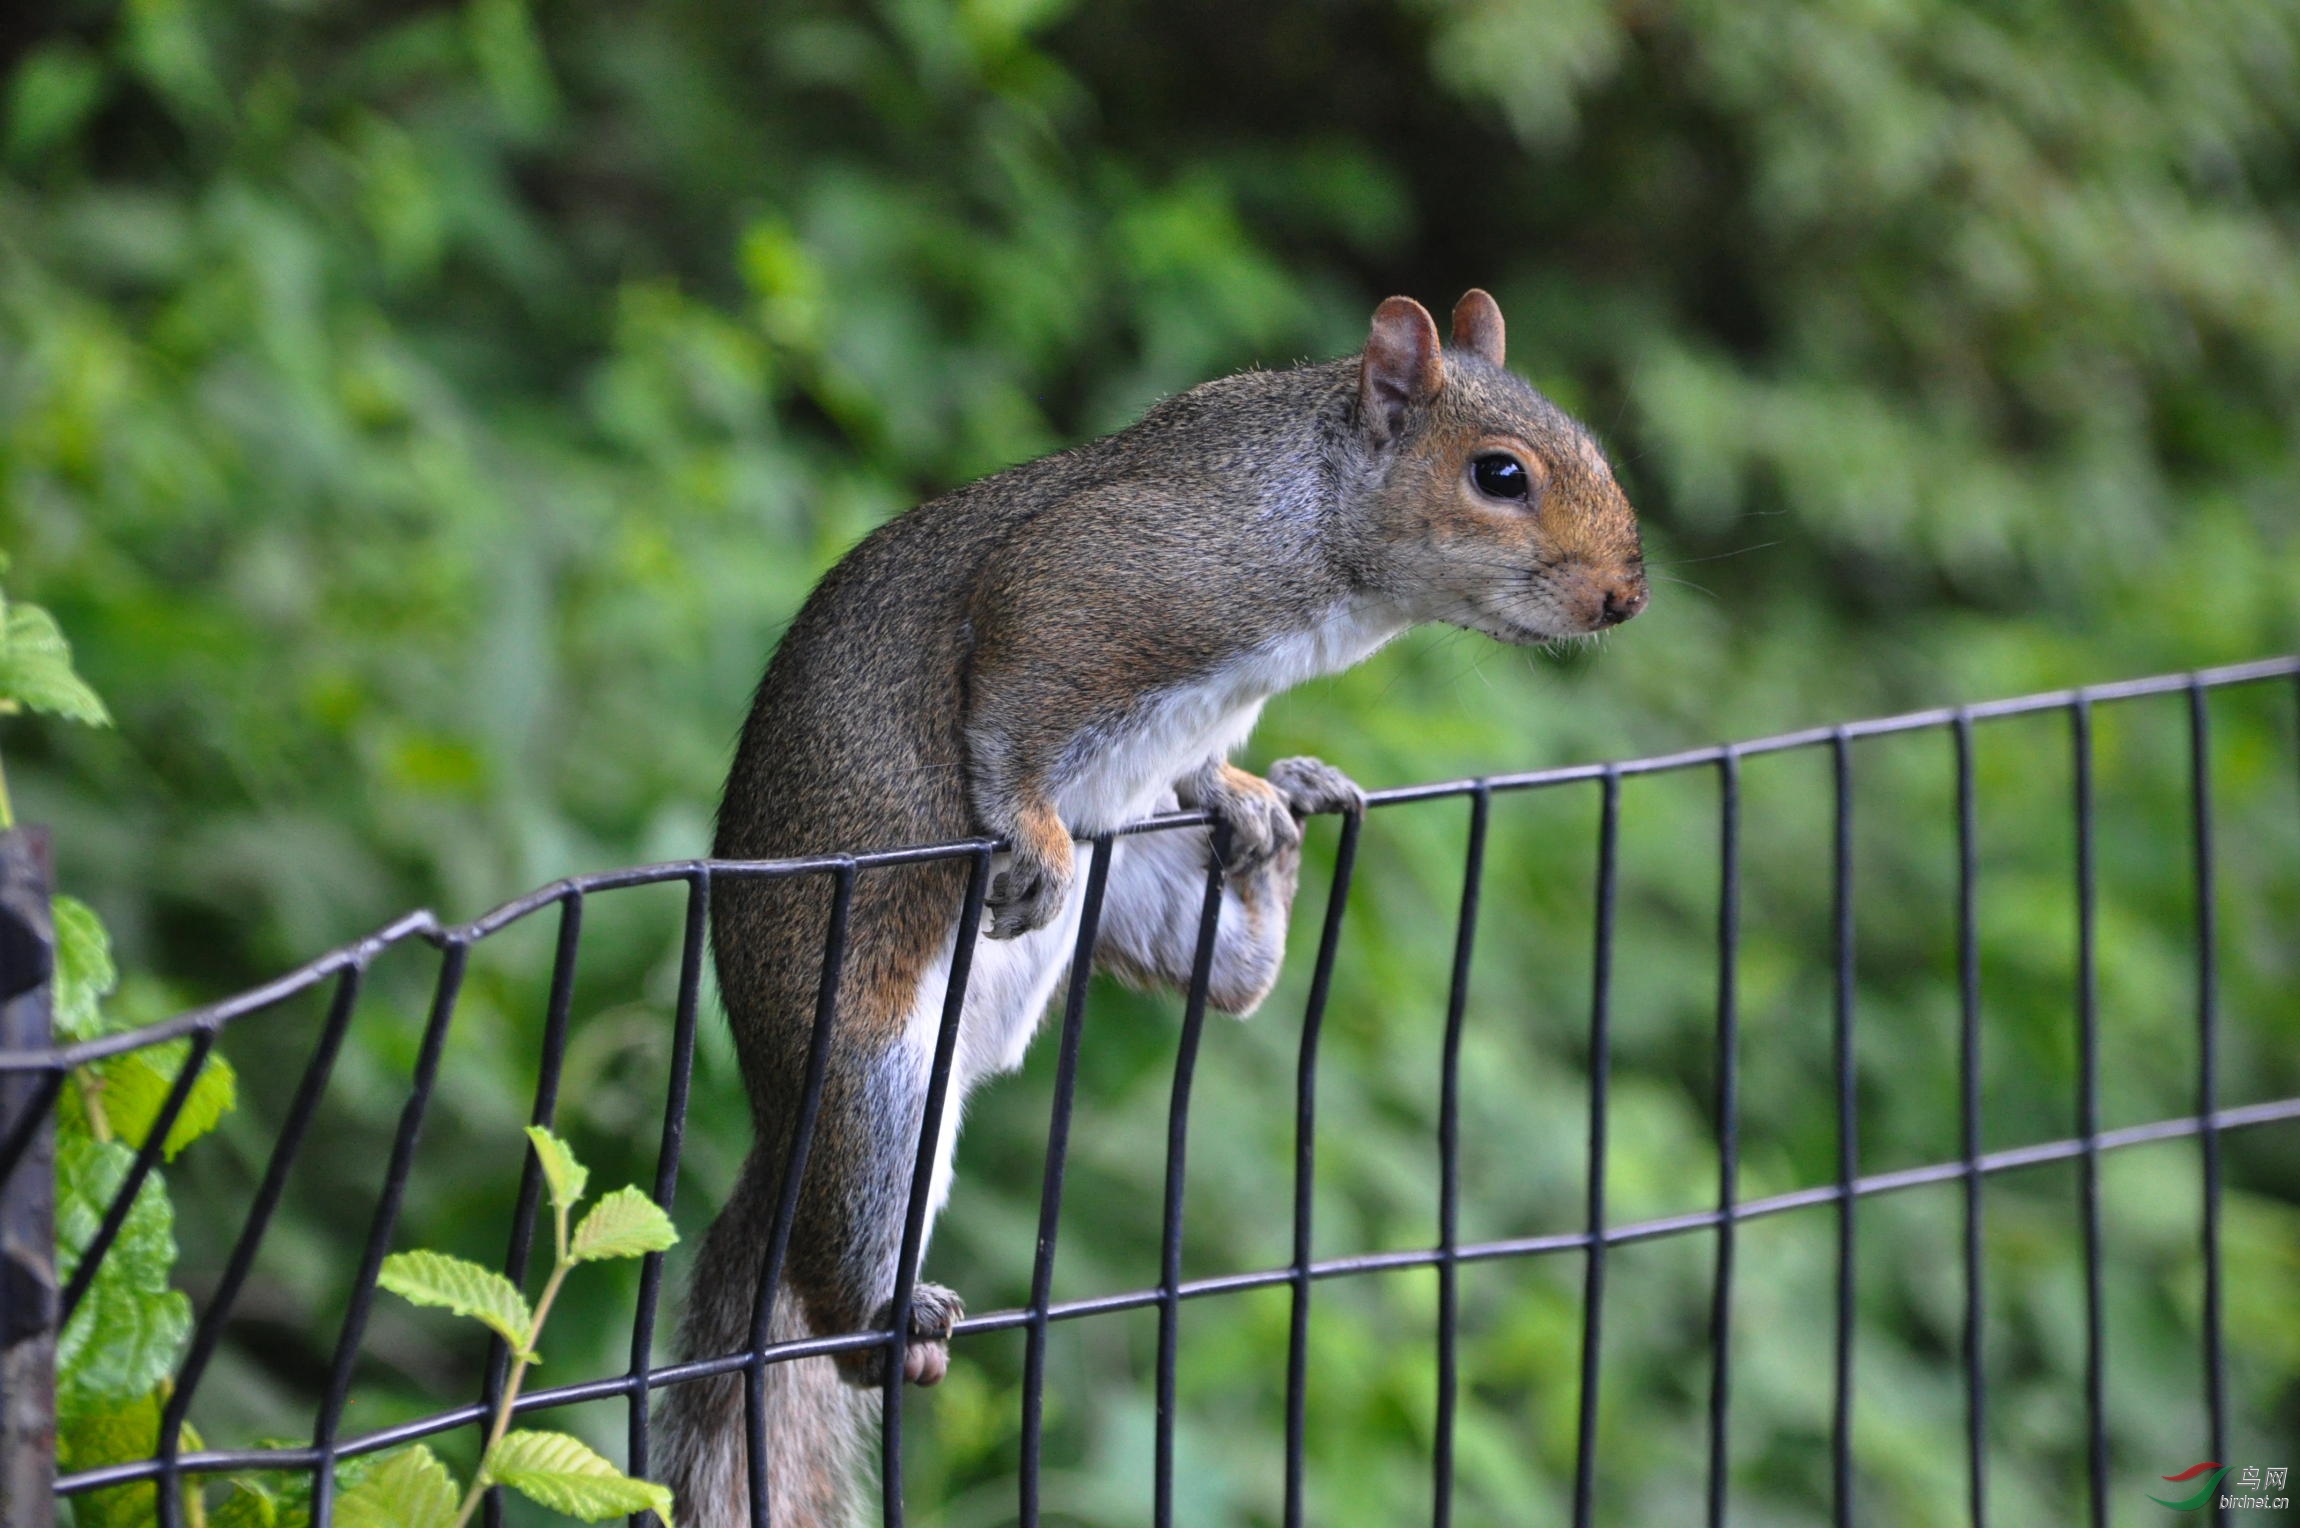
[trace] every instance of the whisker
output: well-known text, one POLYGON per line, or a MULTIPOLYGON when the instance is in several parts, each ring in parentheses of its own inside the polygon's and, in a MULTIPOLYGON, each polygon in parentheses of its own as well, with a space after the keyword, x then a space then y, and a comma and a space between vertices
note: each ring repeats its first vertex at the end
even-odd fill
POLYGON ((1667 562, 1646 564, 1648 571, 1655 567, 1668 567, 1692 565, 1698 563, 1722 560, 1783 545, 1784 541, 1777 540, 1697 558, 1674 559, 1667 562))

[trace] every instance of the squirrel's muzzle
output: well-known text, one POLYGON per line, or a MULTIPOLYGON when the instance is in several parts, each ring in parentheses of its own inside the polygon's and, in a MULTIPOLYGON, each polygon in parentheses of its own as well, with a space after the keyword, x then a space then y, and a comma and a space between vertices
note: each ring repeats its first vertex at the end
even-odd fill
POLYGON ((1600 619, 1602 625, 1609 628, 1624 623, 1642 611, 1649 601, 1649 590, 1641 577, 1607 589, 1603 593, 1600 619))

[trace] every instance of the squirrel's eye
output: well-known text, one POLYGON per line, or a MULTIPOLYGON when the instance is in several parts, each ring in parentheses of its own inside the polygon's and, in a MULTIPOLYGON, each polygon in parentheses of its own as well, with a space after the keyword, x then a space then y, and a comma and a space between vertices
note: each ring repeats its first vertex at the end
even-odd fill
POLYGON ((1479 456, 1472 464, 1472 480, 1482 493, 1498 499, 1523 501, 1529 497, 1530 482, 1526 469, 1514 456, 1498 452, 1479 456))

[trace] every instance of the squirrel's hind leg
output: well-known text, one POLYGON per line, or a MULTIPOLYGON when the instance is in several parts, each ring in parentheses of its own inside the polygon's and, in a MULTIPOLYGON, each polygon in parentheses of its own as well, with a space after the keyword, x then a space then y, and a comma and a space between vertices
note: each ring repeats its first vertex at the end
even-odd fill
MULTIPOLYGON (((765 1387, 769 1520, 779 1528, 848 1528, 874 1396, 840 1383, 832 1359, 809 1357, 774 1362, 766 1368, 765 1387)), ((751 1522, 746 1392, 741 1374, 725 1374, 673 1385, 658 1406, 656 1475, 676 1493, 678 1528, 748 1528, 751 1522)), ((772 1172, 753 1157, 726 1206, 703 1239, 682 1324, 682 1350, 691 1358, 717 1357, 747 1350, 763 1255, 763 1230, 772 1214, 772 1172)), ((769 1328, 770 1343, 816 1336, 787 1286, 776 1300, 769 1328)))
MULTIPOLYGON (((865 1046, 834 1051, 833 1075, 801 1194, 800 1218, 793 1230, 788 1277, 816 1332, 824 1334, 888 1329, 894 1320, 893 1302, 931 1066, 931 1033, 913 1030, 873 1054, 865 1046)), ((913 1286, 904 1362, 904 1378, 920 1384, 936 1384, 947 1370, 947 1340, 964 1306, 955 1291, 920 1281, 913 1286)), ((835 1355, 841 1378, 864 1388, 881 1384, 891 1349, 876 1345, 835 1355)), ((938 1014, 941 995, 922 988, 917 1001, 938 1014)), ((939 1205, 931 1200, 925 1207, 929 1227, 939 1205)), ((954 1095, 945 1106, 955 1110, 962 1101, 954 1095)))

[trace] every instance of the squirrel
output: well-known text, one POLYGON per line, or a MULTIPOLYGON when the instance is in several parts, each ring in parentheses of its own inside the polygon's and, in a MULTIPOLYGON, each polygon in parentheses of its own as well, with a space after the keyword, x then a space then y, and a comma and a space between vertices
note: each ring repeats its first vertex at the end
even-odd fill
MULTIPOLYGON (((1299 869, 1300 816, 1362 806, 1358 787, 1319 760, 1286 759, 1261 779, 1227 762, 1273 694, 1356 663, 1414 624, 1440 621, 1522 645, 1596 632, 1632 618, 1648 601, 1637 518, 1590 433, 1504 367, 1504 317, 1489 294, 1472 289, 1454 309, 1448 345, 1421 304, 1395 296, 1378 305, 1362 353, 1332 362, 1236 374, 1167 398, 1122 432, 990 476, 903 513, 864 538, 820 582, 772 656, 742 734, 717 821, 716 858, 760 860, 985 838, 999 839, 980 929, 958 928, 968 864, 949 859, 857 873, 822 1093, 768 1331, 773 1342, 887 1329, 934 1048, 957 939, 975 939, 927 1214, 944 1206, 962 1104, 975 1084, 1017 1066, 1073 955, 1084 882, 1075 843, 1162 810, 1201 809, 1227 833, 1209 1000, 1218 1011, 1247 1015, 1275 982, 1299 869)), ((827 877, 726 877, 711 883, 713 956, 753 1112, 756 1144, 697 1255, 680 1335, 689 1357, 745 1351, 814 1026, 832 892, 827 877)), ((874 1347, 766 1366, 769 1520, 781 1528, 846 1528, 888 1351, 874 1347)), ((1134 983, 1188 984, 1214 829, 1203 827, 1114 839, 1093 963, 1134 983)), ((685 1528, 743 1528, 751 1522, 743 1379, 738 1373, 674 1385, 662 1408, 663 1469, 685 1528)), ((960 1299, 942 1286, 915 1283, 904 1370, 914 1384, 940 1380, 960 1299)))

